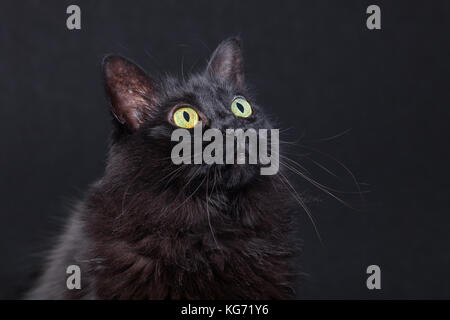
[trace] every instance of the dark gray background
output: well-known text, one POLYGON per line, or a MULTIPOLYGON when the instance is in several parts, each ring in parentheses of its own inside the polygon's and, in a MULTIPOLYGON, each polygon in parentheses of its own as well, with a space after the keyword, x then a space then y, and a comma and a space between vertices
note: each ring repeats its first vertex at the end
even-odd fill
MULTIPOLYGON (((247 76, 257 91, 259 103, 288 130, 283 138, 295 140, 301 137, 300 143, 330 155, 347 166, 368 191, 364 204, 355 196, 343 195, 344 200, 363 210, 352 210, 298 179, 297 186, 308 188, 324 201, 311 207, 323 239, 321 245, 305 215, 300 211, 305 249, 301 270, 310 275, 299 289, 300 298, 450 298, 450 241, 448 124, 449 116, 449 31, 450 3, 446 1, 311 1, 2 1, 0 5, 0 198, 0 298, 16 298, 27 284, 54 235, 58 233, 70 206, 90 183, 101 176, 105 162, 110 122, 100 74, 100 62, 105 53, 121 53, 140 63, 150 74, 167 72, 180 75, 183 64, 184 73, 201 68, 220 40, 239 33, 244 41, 247 76), (370 264, 380 265, 382 272, 382 291, 367 291, 365 269, 370 264), (379 4, 382 10, 382 31, 368 31, 365 25, 368 4, 379 4), (82 8, 82 31, 66 30, 66 7, 74 3, 82 8), (348 131, 335 139, 323 139, 348 131)), ((337 162, 316 151, 297 149, 336 173, 340 181, 324 172, 306 157, 296 156, 324 184, 347 190, 356 190, 351 178, 337 162)))

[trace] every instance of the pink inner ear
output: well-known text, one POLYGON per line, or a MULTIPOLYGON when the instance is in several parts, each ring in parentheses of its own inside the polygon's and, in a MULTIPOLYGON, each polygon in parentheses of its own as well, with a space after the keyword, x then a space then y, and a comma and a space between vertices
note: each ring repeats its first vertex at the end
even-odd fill
POLYGON ((156 96, 156 86, 152 80, 137 66, 133 63, 121 57, 107 57, 104 66, 104 70, 106 86, 112 106, 112 110, 118 121, 129 126, 130 129, 134 130, 138 129, 142 122, 149 116, 157 101, 156 96))

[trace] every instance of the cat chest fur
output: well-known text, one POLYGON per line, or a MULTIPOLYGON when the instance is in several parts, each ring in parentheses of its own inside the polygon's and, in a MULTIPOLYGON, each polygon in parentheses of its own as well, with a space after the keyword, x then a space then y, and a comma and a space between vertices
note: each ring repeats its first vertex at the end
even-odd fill
MULTIPOLYGON (((196 206, 195 213, 199 221, 195 224, 187 217, 180 224, 168 208, 165 219, 175 219, 170 223, 160 224, 157 219, 138 223, 132 219, 145 216, 142 212, 127 211, 128 216, 123 221, 114 214, 101 212, 91 213, 90 226, 99 226, 95 228, 90 228, 93 246, 94 261, 102 260, 101 267, 92 268, 97 296, 106 299, 214 299, 244 298, 253 299, 286 298, 292 295, 292 277, 288 263, 292 250, 284 236, 284 226, 279 219, 282 214, 276 214, 253 207, 254 212, 241 211, 240 217, 225 215, 210 205, 209 209, 211 227, 207 220, 206 208, 199 204, 199 200, 194 199, 186 204, 191 212, 191 206, 196 206), (164 230, 164 226, 174 226, 164 230)), ((111 204, 110 200, 98 207, 104 210, 111 204)), ((153 210, 147 213, 149 217, 158 215, 153 210)))

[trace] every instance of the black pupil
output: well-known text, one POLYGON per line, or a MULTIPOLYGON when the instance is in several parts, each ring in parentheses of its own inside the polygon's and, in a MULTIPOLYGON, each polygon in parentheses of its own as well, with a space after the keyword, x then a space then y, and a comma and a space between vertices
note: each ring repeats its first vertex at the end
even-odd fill
POLYGON ((188 122, 189 122, 190 118, 190 116, 188 112, 184 111, 183 114, 184 119, 188 122))
POLYGON ((240 103, 236 103, 237 108, 238 108, 241 113, 244 113, 244 108, 240 103))

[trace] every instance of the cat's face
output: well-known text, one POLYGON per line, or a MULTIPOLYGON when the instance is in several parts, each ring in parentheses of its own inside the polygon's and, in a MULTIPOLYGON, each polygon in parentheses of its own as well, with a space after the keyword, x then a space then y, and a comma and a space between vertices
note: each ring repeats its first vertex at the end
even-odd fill
MULTIPOLYGON (((243 62, 239 39, 230 39, 221 43, 212 56, 205 71, 182 80, 169 77, 161 83, 157 83, 149 77, 138 67, 130 61, 118 56, 108 56, 104 62, 104 74, 106 86, 116 120, 117 130, 113 147, 120 156, 120 162, 129 159, 129 166, 147 173, 153 180, 158 179, 162 184, 166 183, 184 185, 196 180, 210 180, 209 185, 216 184, 229 189, 238 188, 248 183, 259 175, 259 165, 241 164, 174 164, 171 157, 171 152, 176 142, 170 141, 173 131, 181 127, 193 132, 192 123, 202 127, 203 131, 212 128, 218 129, 224 133, 226 129, 272 129, 262 111, 248 91, 244 83, 243 62)), ((204 142, 203 147, 209 143, 204 142)))

